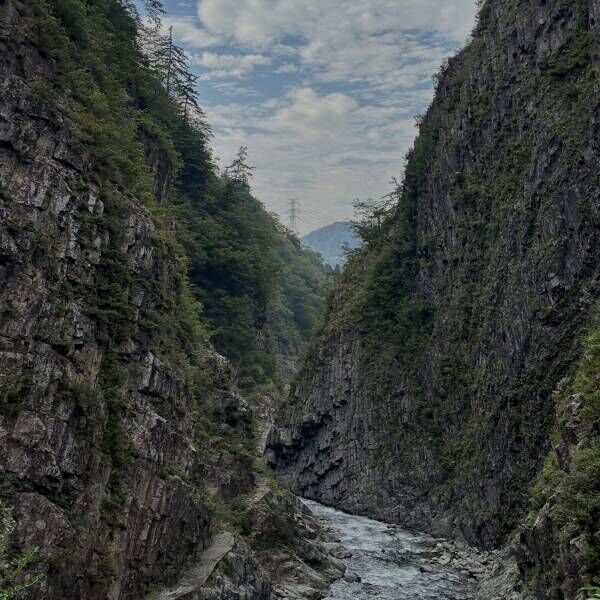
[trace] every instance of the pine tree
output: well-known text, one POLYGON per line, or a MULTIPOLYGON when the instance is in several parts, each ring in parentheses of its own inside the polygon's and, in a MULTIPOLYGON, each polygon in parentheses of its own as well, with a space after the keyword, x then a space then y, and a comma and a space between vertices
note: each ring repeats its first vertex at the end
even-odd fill
POLYGON ((189 71, 186 70, 178 74, 175 84, 174 96, 185 122, 189 124, 194 124, 197 120, 205 122, 205 115, 198 102, 196 88, 198 77, 189 71))
POLYGON ((165 37, 162 33, 162 16, 166 13, 160 0, 145 0, 144 4, 145 10, 145 18, 143 19, 138 16, 137 20, 138 38, 138 46, 145 60, 144 65, 149 67, 158 75, 158 59, 162 48, 165 42, 165 37))
POLYGON ((168 35, 159 37, 156 47, 152 49, 149 56, 151 65, 157 74, 169 96, 173 98, 173 93, 184 78, 184 74, 189 72, 187 64, 187 58, 183 49, 174 43, 172 26, 170 27, 168 35))
POLYGON ((248 165, 246 162, 248 155, 248 151, 247 146, 241 146, 233 163, 225 168, 225 177, 232 182, 247 186, 249 185, 249 181, 252 176, 252 172, 255 168, 248 165))
POLYGON ((148 22, 150 26, 157 30, 160 30, 162 23, 162 17, 165 13, 165 10, 161 0, 144 0, 144 5, 146 17, 148 22))

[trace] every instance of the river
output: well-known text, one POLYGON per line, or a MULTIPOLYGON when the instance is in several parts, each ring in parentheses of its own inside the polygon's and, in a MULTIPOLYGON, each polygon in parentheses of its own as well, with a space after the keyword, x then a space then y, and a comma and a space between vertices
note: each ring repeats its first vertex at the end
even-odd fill
POLYGON ((450 562, 444 565, 449 555, 443 542, 427 535, 407 531, 397 527, 361 516, 350 515, 312 501, 303 500, 315 515, 340 541, 340 554, 347 566, 347 573, 357 575, 361 580, 352 582, 343 580, 334 583, 326 599, 332 600, 361 600, 365 599, 398 600, 470 600, 475 598, 475 579, 466 571, 455 568, 450 562))

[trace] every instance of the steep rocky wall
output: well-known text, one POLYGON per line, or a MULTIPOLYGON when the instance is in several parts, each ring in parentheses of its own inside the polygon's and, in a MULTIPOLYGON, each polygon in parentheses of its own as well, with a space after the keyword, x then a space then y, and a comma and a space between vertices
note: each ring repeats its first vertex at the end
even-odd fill
MULTIPOLYGON (((101 136, 120 134, 106 117, 93 114, 93 91, 100 97, 106 90, 86 89, 85 104, 64 81, 80 85, 78 79, 65 77, 65 64, 75 70, 70 42, 52 44, 63 30, 45 0, 0 0, 0 504, 9 506, 17 523, 10 549, 22 554, 37 549, 27 570, 41 579, 18 597, 34 599, 93 600, 157 597, 180 597, 267 600, 274 597, 314 598, 334 579, 343 575, 344 567, 325 547, 329 539, 301 505, 262 475, 256 445, 265 443, 255 433, 270 416, 276 398, 247 400, 238 394, 233 366, 211 348, 189 288, 186 271, 187 260, 174 236, 174 215, 165 206, 171 198, 175 156, 173 141, 149 129, 144 118, 120 146, 140 155, 132 176, 106 168, 114 148, 101 136)), ((108 91, 132 107, 131 120, 136 124, 135 99, 124 95, 119 85, 108 91)), ((13 582, 6 580, 3 555, 0 587, 3 594, 13 582)), ((119 14, 126 24, 134 24, 127 12, 119 14)), ((107 2, 118 13, 123 5, 107 2)))
POLYGON ((520 568, 538 598, 569 598, 578 596, 582 582, 598 585, 600 574, 600 330, 597 316, 590 325, 589 330, 581 342, 581 357, 570 373, 559 385, 554 395, 556 410, 556 424, 552 437, 552 447, 532 490, 531 510, 519 531, 514 548, 520 568))
MULTIPOLYGON (((176 324, 175 310, 182 311, 187 302, 185 278, 178 256, 163 243, 164 235, 142 203, 99 174, 83 146, 73 138, 70 120, 37 92, 54 76, 54 62, 36 46, 27 3, 0 2, 0 459, 1 494, 16 510, 18 546, 25 548, 39 547, 41 583, 30 591, 30 598, 138 598, 150 583, 172 582, 186 563, 201 554, 211 535, 211 514, 200 498, 208 481, 232 496, 252 488, 253 480, 246 461, 223 457, 216 467, 199 450, 195 438, 197 412, 208 395, 218 404, 231 405, 231 394, 218 391, 219 377, 207 360, 208 384, 200 390, 190 378, 190 362, 168 364, 164 338, 150 318, 159 312, 176 324), (228 478, 221 482, 220 469, 228 478)), ((154 171, 161 200, 171 168, 166 164, 154 171)), ((171 340, 185 349, 186 339, 171 340)))
POLYGON ((488 547, 500 544, 525 513, 531 484, 549 448, 549 433, 554 421, 553 389, 570 368, 579 348, 578 341, 598 294, 600 204, 598 130, 598 57, 600 4, 595 0, 538 1, 484 2, 472 43, 442 68, 435 98, 420 127, 421 132, 407 169, 408 176, 395 217, 381 238, 353 259, 333 301, 325 333, 303 369, 291 399, 269 441, 267 454, 281 481, 300 494, 355 511, 440 532, 451 532, 488 547), (409 298, 429 307, 430 320, 406 340, 419 346, 409 357, 401 341, 378 340, 361 316, 361 296, 368 292, 374 272, 393 277, 407 257, 394 250, 413 234, 416 241, 409 258, 415 269, 407 286, 409 298), (414 215, 407 219, 403 204, 415 196, 414 215))

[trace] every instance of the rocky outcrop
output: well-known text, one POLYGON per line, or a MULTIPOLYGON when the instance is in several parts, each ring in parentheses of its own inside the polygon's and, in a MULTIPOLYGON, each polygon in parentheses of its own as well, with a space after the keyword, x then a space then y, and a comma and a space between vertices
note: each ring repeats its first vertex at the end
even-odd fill
POLYGON ((267 455, 281 482, 295 492, 342 508, 468 540, 488 548, 499 546, 526 513, 530 487, 544 460, 554 419, 553 389, 572 365, 599 291, 600 157, 598 150, 598 1, 531 2, 484 2, 471 44, 445 65, 438 77, 436 98, 422 121, 396 213, 379 239, 353 258, 333 301, 324 335, 305 365, 290 400, 268 442, 267 455), (383 321, 377 330, 363 314, 379 310, 367 301, 381 302, 402 334, 391 340, 383 321), (411 306, 423 307, 416 318, 402 318, 411 306), (395 273, 403 273, 403 281, 394 280, 395 273))
POLYGON ((148 600, 175 600, 183 598, 190 600, 207 600, 212 598, 235 599, 240 599, 240 588, 245 589, 241 597, 254 600, 271 600, 271 586, 266 574, 254 558, 250 550, 244 542, 236 539, 231 533, 226 532, 216 536, 201 558, 200 562, 192 567, 189 571, 173 589, 161 591, 150 595, 148 600), (212 577, 214 581, 207 581, 212 577))
MULTIPOLYGON (((102 168, 74 123, 70 90, 51 87, 61 76, 57 62, 39 41, 40 31, 54 22, 49 16, 44 24, 44 2, 0 1, 0 341, 0 500, 11 507, 18 525, 13 540, 16 550, 39 549, 33 567, 41 582, 23 593, 26 598, 105 600, 144 597, 146 593, 176 584, 188 570, 203 564, 201 587, 212 576, 207 597, 258 600, 273 598, 271 574, 259 564, 256 553, 244 536, 219 533, 227 524, 216 509, 252 495, 256 487, 251 406, 235 390, 228 361, 215 353, 200 333, 187 284, 184 261, 173 238, 172 224, 153 215, 151 200, 137 196, 122 178, 102 168), (231 542, 218 557, 212 555, 225 534, 231 542)), ((148 172, 153 178, 157 205, 167 202, 174 167, 155 136, 142 130, 138 136, 148 172)), ((284 517, 293 520, 298 508, 289 505, 284 517)))
POLYGON ((15 508, 19 546, 41 548, 38 569, 43 576, 41 584, 29 593, 31 598, 120 598, 138 596, 149 582, 173 580, 185 562, 200 554, 210 539, 211 515, 196 492, 206 470, 194 444, 192 413, 195 402, 182 368, 170 366, 157 355, 158 340, 143 323, 148 312, 162 309, 161 290, 144 284, 148 281, 174 285, 181 272, 174 257, 167 257, 155 244, 156 225, 144 206, 98 176, 88 152, 73 137, 68 119, 35 91, 53 72, 54 65, 28 38, 26 6, 6 1, 0 5, 3 36, 1 43, 0 120, 0 271, 2 279, 0 337, 0 468, 3 494, 15 508))
POLYGON ((245 508, 248 516, 246 536, 234 535, 227 532, 217 535, 197 563, 192 565, 176 585, 169 589, 150 594, 147 600, 174 600, 181 598, 192 600, 237 600, 241 598, 245 600, 314 600, 324 597, 330 584, 345 575, 345 565, 336 557, 335 544, 331 535, 325 532, 309 510, 297 499, 281 492, 271 490, 264 480, 245 508))
POLYGON ((514 544, 515 555, 531 589, 539 599, 551 598, 555 599, 579 597, 583 582, 597 585, 600 568, 600 521, 598 517, 598 493, 600 486, 600 405, 598 401, 600 390, 600 330, 596 319, 582 345, 582 356, 572 373, 558 386, 555 396, 557 418, 552 447, 533 488, 531 510, 525 522, 520 528, 514 544))
POLYGON ((259 561, 268 574, 273 586, 273 597, 290 600, 314 599, 326 597, 328 587, 334 581, 344 576, 346 568, 337 555, 333 537, 328 532, 324 531, 309 509, 296 498, 270 490, 256 502, 253 512, 250 542, 259 561))
POLYGON ((168 202, 173 182, 173 164, 166 150, 161 146, 160 141, 157 137, 145 129, 141 129, 139 135, 144 151, 144 157, 146 162, 149 167, 154 179, 154 193, 159 203, 164 205, 168 202))

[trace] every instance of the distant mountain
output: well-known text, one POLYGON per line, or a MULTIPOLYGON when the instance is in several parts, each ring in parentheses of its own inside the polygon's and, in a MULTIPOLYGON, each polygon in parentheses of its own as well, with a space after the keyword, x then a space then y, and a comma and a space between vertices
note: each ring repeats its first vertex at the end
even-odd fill
POLYGON ((333 267, 338 266, 342 266, 345 261, 343 249, 346 246, 354 248, 361 244, 354 234, 348 222, 336 222, 316 230, 306 235, 302 239, 303 243, 311 249, 321 254, 325 262, 333 267))

